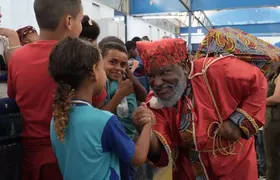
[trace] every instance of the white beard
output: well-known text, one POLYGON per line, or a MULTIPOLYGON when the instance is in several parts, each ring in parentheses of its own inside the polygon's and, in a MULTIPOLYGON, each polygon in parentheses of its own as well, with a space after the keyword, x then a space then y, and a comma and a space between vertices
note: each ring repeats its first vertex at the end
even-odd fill
POLYGON ((164 106, 163 105, 159 103, 158 98, 157 98, 154 96, 150 99, 149 104, 152 109, 162 109, 164 106))
POLYGON ((179 82, 176 86, 173 86, 174 95, 167 100, 163 100, 157 97, 156 92, 155 95, 156 96, 152 97, 152 98, 149 103, 150 103, 150 107, 154 109, 162 109, 164 107, 171 107, 175 105, 179 101, 183 94, 185 90, 187 83, 187 78, 185 75, 179 82))

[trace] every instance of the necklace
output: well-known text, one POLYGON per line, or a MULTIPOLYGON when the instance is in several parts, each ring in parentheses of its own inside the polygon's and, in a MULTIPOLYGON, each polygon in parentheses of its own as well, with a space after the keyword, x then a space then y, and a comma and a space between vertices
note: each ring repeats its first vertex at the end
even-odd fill
POLYGON ((93 106, 91 104, 85 101, 81 100, 72 100, 71 102, 75 104, 84 104, 89 106, 93 106))

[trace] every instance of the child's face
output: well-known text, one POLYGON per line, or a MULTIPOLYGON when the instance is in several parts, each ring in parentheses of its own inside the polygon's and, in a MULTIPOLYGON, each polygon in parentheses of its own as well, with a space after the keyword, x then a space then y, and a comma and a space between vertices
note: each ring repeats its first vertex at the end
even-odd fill
POLYGON ((102 58, 101 59, 98 64, 97 64, 93 67, 93 71, 96 78, 96 84, 94 86, 94 95, 98 95, 101 94, 104 89, 104 88, 106 84, 106 78, 107 80, 106 74, 104 68, 104 62, 102 58))
POLYGON ((135 49, 131 49, 130 52, 131 56, 134 58, 139 55, 138 54, 136 47, 135 49))
POLYGON ((128 65, 128 58, 127 54, 119 51, 119 50, 112 49, 108 51, 107 55, 103 57, 104 61, 104 66, 107 76, 110 80, 119 80, 126 71, 126 69, 128 65))

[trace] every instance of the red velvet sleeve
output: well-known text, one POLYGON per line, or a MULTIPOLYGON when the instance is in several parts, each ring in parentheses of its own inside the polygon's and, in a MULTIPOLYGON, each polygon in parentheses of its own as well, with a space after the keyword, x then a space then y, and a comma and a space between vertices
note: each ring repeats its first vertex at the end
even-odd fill
POLYGON ((105 87, 101 94, 97 96, 93 96, 92 100, 93 106, 99 108, 100 104, 104 103, 105 100, 107 96, 107 92, 105 87))
MULTIPOLYGON (((164 111, 168 109, 156 110, 151 108, 151 109, 156 117, 156 123, 152 128, 154 133, 163 145, 164 149, 162 149, 160 160, 156 162, 152 162, 154 166, 158 167, 162 167, 167 166, 172 159, 171 153, 172 147, 173 149, 172 139, 172 135, 171 133, 169 124, 167 120, 168 117, 165 116, 163 112, 164 111)), ((151 99, 148 97, 151 97, 151 94, 149 94, 147 99, 151 99)))
POLYGON ((265 122, 266 101, 267 95, 267 81, 261 71, 256 67, 246 62, 241 61, 236 58, 231 58, 233 59, 227 62, 225 67, 228 85, 230 88, 233 94, 238 94, 244 96, 240 96, 240 103, 236 111, 244 116, 244 118, 242 118, 237 123, 242 130, 248 138, 258 132, 259 128, 263 126, 265 122))

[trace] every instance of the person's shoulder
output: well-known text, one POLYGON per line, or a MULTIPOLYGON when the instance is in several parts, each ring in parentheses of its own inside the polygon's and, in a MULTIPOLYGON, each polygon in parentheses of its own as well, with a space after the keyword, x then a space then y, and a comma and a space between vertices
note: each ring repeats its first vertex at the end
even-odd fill
POLYGON ((78 106, 71 109, 70 108, 69 121, 69 127, 77 127, 79 126, 82 132, 90 132, 94 130, 101 133, 106 126, 108 122, 113 115, 112 113, 106 111, 100 110, 96 108, 89 106, 78 106))
POLYGON ((37 41, 23 46, 15 51, 12 57, 12 60, 15 61, 24 61, 25 59, 28 61, 33 59, 38 56, 41 57, 46 57, 47 60, 52 49, 57 43, 57 41, 37 41))
POLYGON ((12 61, 18 60, 21 61, 28 55, 30 55, 31 51, 32 53, 33 47, 28 44, 26 45, 21 47, 14 51, 14 55, 13 53, 11 60, 12 61))
POLYGON ((86 119, 90 119, 91 122, 91 118, 93 118, 97 119, 101 122, 105 123, 113 116, 114 116, 111 112, 103 110, 100 110, 100 109, 89 106, 82 106, 82 109, 78 109, 81 111, 79 111, 81 115, 89 117, 86 119))
POLYGON ((96 113, 95 117, 98 121, 98 125, 101 127, 105 127, 103 128, 110 126, 112 128, 114 127, 118 124, 120 124, 120 122, 117 116, 108 111, 96 109, 96 113))
POLYGON ((95 110, 99 112, 102 116, 103 117, 105 117, 103 118, 108 120, 114 116, 116 116, 114 114, 108 111, 102 110, 95 108, 95 110))
POLYGON ((19 48, 16 50, 15 51, 12 57, 13 57, 13 58, 22 56, 22 54, 30 53, 29 52, 30 48, 29 45, 24 45, 26 46, 23 46, 19 48))

